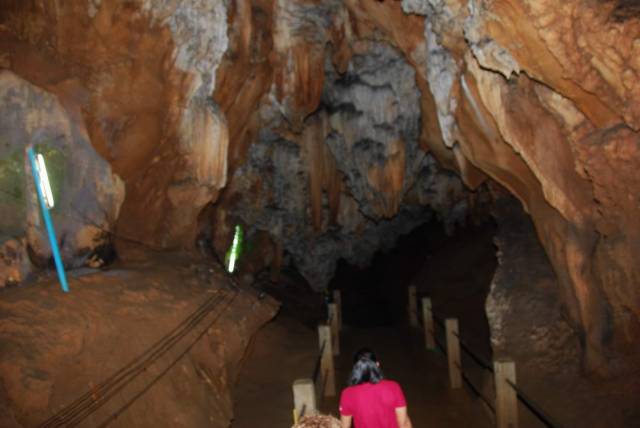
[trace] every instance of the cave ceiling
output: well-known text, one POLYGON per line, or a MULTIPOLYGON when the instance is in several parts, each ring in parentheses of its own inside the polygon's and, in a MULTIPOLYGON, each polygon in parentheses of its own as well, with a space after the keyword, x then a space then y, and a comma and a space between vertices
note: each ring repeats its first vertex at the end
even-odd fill
MULTIPOLYGON (((640 336, 639 243, 640 225, 637 169, 640 162, 640 28, 637 5, 632 1, 469 0, 337 1, 297 0, 159 1, 71 0, 63 2, 4 0, 0 15, 0 95, 17 113, 0 126, 0 169, 24 142, 13 139, 15 135, 35 136, 44 127, 61 152, 82 146, 77 163, 100 166, 91 178, 84 172, 65 177, 78 194, 93 193, 95 200, 74 207, 84 218, 99 215, 99 228, 74 223, 68 227, 65 252, 69 265, 81 265, 91 259, 91 252, 112 233, 123 258, 131 241, 159 250, 193 250, 200 241, 222 255, 237 222, 243 223, 256 242, 249 268, 256 270, 288 260, 317 288, 325 287, 339 258, 365 265, 375 250, 390 247, 399 235, 434 217, 451 226, 463 220, 478 202, 492 197, 484 183, 498 183, 522 202, 558 277, 564 306, 573 326, 580 332, 588 366, 597 367, 611 355, 631 355, 640 336), (56 108, 45 113, 38 103, 44 98, 56 108)), ((31 244, 43 239, 30 223, 11 240, 12 254, 27 246, 46 259, 46 247, 31 244)), ((10 266, 15 277, 28 270, 23 257, 10 266)), ((15 230, 17 221, 5 221, 15 230)))

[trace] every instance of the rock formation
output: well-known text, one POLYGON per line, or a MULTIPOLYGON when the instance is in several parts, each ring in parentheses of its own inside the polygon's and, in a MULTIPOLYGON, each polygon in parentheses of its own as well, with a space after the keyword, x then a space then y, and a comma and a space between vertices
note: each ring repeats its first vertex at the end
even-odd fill
POLYGON ((0 71, 0 155, 5 159, 0 168, 2 187, 0 195, 2 215, 0 222, 2 233, 4 266, 0 267, 0 286, 20 282, 30 270, 28 259, 43 267, 51 260, 51 251, 35 194, 35 188, 26 156, 26 145, 32 145, 44 156, 52 186, 55 205, 51 211, 63 260, 66 265, 74 267, 89 263, 96 264, 108 257, 112 245, 110 233, 117 219, 124 195, 124 185, 118 177, 112 174, 110 165, 97 154, 88 139, 86 131, 61 104, 54 95, 34 86, 8 71, 0 71))
MULTIPOLYGON (((498 268, 494 276, 486 303, 486 311, 491 331, 491 346, 494 358, 510 358, 516 363, 518 385, 531 397, 535 397, 537 404, 563 426, 600 426, 605 423, 610 426, 624 426, 633 425, 637 415, 636 405, 628 397, 637 395, 640 385, 632 375, 625 382, 618 378, 607 379, 581 377, 581 357, 579 337, 571 326, 562 301, 557 277, 536 235, 531 221, 523 211, 520 202, 509 198, 502 198, 492 209, 498 225, 498 232, 494 240, 498 248, 498 268), (592 399, 594 390, 608 398, 596 401, 592 399), (570 400, 557 400, 559 396, 573 398, 570 400), (611 406, 610 402, 618 402, 617 406, 611 406)), ((520 415, 523 426, 536 426, 538 422, 530 419, 527 411, 520 415)))
POLYGON ((248 161, 236 170, 227 192, 237 196, 231 207, 231 216, 256 229, 266 231, 290 254, 296 266, 315 288, 325 287, 333 274, 337 260, 343 258, 357 265, 365 265, 377 249, 392 248, 396 238, 428 220, 435 212, 450 223, 464 220, 467 197, 460 180, 437 165, 436 161, 419 148, 419 102, 412 69, 392 47, 384 43, 362 42, 354 47, 354 54, 342 75, 338 74, 329 60, 325 65, 325 86, 320 102, 321 107, 303 123, 303 132, 297 134, 285 126, 279 112, 271 104, 264 107, 264 114, 275 118, 270 128, 261 129, 255 142, 249 147, 248 161))
MULTIPOLYGON (((635 193, 640 187, 635 171, 640 161, 640 83, 640 24, 638 7, 631 1, 433 0, 302 0, 158 1, 72 0, 61 2, 6 0, 0 13, 0 66, 59 99, 73 129, 86 130, 86 139, 126 185, 126 195, 116 220, 111 210, 107 227, 123 255, 132 241, 155 249, 193 249, 198 241, 219 255, 226 251, 235 222, 245 224, 257 256, 242 269, 254 272, 270 264, 275 270, 288 260, 318 288, 326 284, 339 257, 362 265, 375 250, 392 244, 397 235, 436 214, 450 224, 460 220, 476 198, 475 190, 489 180, 499 183, 522 202, 553 268, 562 309, 579 338, 583 368, 602 375, 625 374, 636 364, 640 339, 639 205, 635 193)), ((0 252, 5 255, 24 244, 17 240, 0 252)), ((24 255, 10 269, 22 273, 24 255)))
POLYGON ((445 144, 460 149, 466 160, 506 187, 521 200, 535 222, 538 234, 558 276, 564 304, 585 348, 585 363, 591 370, 614 369, 618 358, 634 357, 638 333, 638 293, 628 286, 637 276, 634 246, 636 228, 626 217, 637 208, 628 207, 629 193, 616 189, 615 181, 630 183, 625 176, 625 166, 636 163, 637 117, 633 97, 635 81, 628 79, 638 71, 632 59, 632 41, 640 29, 636 18, 621 22, 611 19, 612 3, 567 2, 560 8, 550 2, 407 2, 402 5, 407 12, 426 13, 425 36, 428 45, 427 68, 439 67, 440 72, 430 77, 430 87, 438 106, 438 116, 445 144), (609 180, 615 170, 616 180, 609 180))
POLYGON ((73 119, 86 128, 92 145, 126 184, 126 194, 117 226, 122 243, 138 242, 156 248, 171 248, 192 246, 195 239, 196 223, 186 220, 195 218, 206 203, 214 199, 226 181, 227 130, 225 120, 209 97, 215 85, 216 69, 227 46, 226 8, 223 3, 195 0, 190 2, 154 1, 123 2, 111 1, 74 1, 61 4, 15 1, 6 1, 1 12, 3 65, 22 77, 62 98, 79 113, 73 119))

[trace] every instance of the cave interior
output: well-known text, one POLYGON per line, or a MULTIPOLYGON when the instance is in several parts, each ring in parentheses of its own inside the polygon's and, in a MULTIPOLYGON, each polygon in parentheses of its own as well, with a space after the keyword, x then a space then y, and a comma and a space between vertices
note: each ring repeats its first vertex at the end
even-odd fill
MULTIPOLYGON (((511 360, 517 367, 518 385, 562 427, 635 427, 640 416, 640 177, 640 4, 634 0, 567 0, 563 2, 518 0, 129 0, 0 0, 0 427, 55 426, 281 426, 282 420, 256 405, 250 385, 261 384, 265 403, 291 418, 289 390, 298 366, 315 362, 316 326, 325 320, 333 291, 341 291, 344 328, 352 328, 348 341, 366 340, 404 346, 419 339, 407 311, 410 286, 417 289, 419 315, 423 297, 430 297, 437 320, 457 318, 463 343, 484 361, 511 360), (26 155, 31 147, 44 158, 54 205, 42 208, 37 194, 44 192, 26 155), (284 366, 267 381, 259 359, 284 366), (59 289, 61 266, 69 282, 69 293, 59 289), (56 229, 48 233, 47 215, 56 229)), ((493 394, 491 376, 472 371, 470 377, 480 394, 493 394)), ((521 417, 520 427, 543 426, 530 415, 521 417)), ((471 412, 449 426, 473 426, 471 412)), ((417 418, 436 409, 415 402, 417 418)), ((325 411, 336 414, 338 404, 328 400, 325 411)), ((390 356, 397 366, 415 364, 390 356)))

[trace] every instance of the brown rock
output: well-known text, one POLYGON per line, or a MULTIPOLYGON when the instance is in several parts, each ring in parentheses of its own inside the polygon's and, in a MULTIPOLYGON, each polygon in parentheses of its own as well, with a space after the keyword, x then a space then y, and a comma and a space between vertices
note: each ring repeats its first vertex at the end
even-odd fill
POLYGON ((9 239, 0 244, 0 287, 5 287, 20 284, 31 271, 31 266, 26 249, 26 240, 24 239, 9 239))
MULTIPOLYGON (((417 143, 474 189, 491 177, 522 201, 556 273, 564 309, 583 340, 585 367, 604 373, 630 368, 637 357, 640 334, 640 298, 636 290, 639 219, 635 170, 638 163, 640 22, 631 2, 615 1, 442 0, 364 1, 267 0, 222 2, 70 1, 57 5, 15 0, 3 4, 0 64, 57 96, 76 123, 84 123, 92 145, 124 180, 128 191, 117 223, 119 237, 156 248, 191 248, 202 230, 218 253, 226 251, 233 225, 242 218, 288 252, 301 255, 297 263, 308 267, 334 253, 329 227, 341 227, 351 244, 363 236, 368 218, 390 218, 415 203, 455 217, 461 189, 447 178, 434 198, 422 191, 406 192, 421 171, 410 169, 413 137, 386 140, 384 157, 357 168, 329 150, 326 120, 322 116, 332 73, 345 76, 366 45, 389 45, 415 73, 410 81, 420 115, 417 143), (291 237, 307 242, 304 246, 285 242, 291 237), (296 182, 286 180, 289 171, 300 175, 296 182), (293 225, 314 225, 303 233, 293 225)), ((326 280, 329 262, 312 273, 326 280)), ((80 242, 96 232, 84 229, 80 242)), ((394 103, 382 103, 387 114, 394 103)), ((373 128, 370 118, 360 128, 373 128)), ((373 143, 362 160, 375 151, 373 143)))
POLYGON ((202 426, 225 427, 229 425, 233 409, 230 395, 239 362, 253 333, 277 311, 277 304, 268 297, 259 299, 253 291, 245 288, 239 290, 225 286, 221 276, 214 274, 202 280, 175 258, 130 268, 70 278, 72 293, 62 294, 49 282, 9 290, 0 303, 0 421, 20 426, 33 426, 41 424, 83 396, 88 399, 76 413, 64 413, 64 425, 79 421, 83 424, 98 425, 120 412, 109 424, 115 426, 202 426), (171 348, 153 346, 164 339, 209 298, 219 304, 185 333, 175 337, 171 348), (144 371, 138 368, 145 358, 148 363, 144 371), (139 369, 121 372, 122 367, 139 369), (112 389, 103 388, 106 381, 112 389), (88 408, 91 403, 103 404, 88 408))

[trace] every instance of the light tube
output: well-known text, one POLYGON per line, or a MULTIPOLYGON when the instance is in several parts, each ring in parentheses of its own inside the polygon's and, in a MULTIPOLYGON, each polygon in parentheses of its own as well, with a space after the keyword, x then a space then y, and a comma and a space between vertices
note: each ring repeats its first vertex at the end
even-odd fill
POLYGON ((44 158, 41 154, 37 154, 37 160, 38 170, 40 181, 40 187, 46 203, 48 209, 52 209, 54 206, 54 201, 52 191, 48 177, 47 171, 45 163, 44 158))

